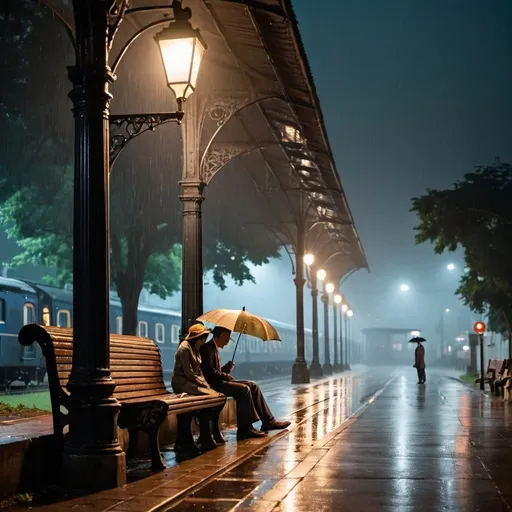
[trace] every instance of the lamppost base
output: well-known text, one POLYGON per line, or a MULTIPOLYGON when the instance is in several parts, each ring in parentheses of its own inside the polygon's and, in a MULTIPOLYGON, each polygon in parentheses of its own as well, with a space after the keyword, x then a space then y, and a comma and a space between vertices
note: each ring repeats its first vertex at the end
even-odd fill
POLYGON ((292 375, 291 384, 306 384, 310 382, 310 378, 308 369, 307 365, 305 361, 296 361, 292 368, 292 375))
POLYGON ((325 376, 329 376, 333 374, 333 368, 331 364, 332 363, 325 363, 323 366, 323 373, 325 376))
POLYGON ((333 369, 333 373, 338 373, 342 371, 342 365, 335 363, 333 366, 332 371, 333 369))
POLYGON ((101 490, 119 487, 126 484, 126 457, 124 452, 111 453, 105 454, 74 454, 64 452, 62 456, 62 468, 63 482, 65 486, 71 489, 90 490, 101 490))
POLYGON ((343 371, 350 371, 351 369, 349 364, 344 364, 342 370, 343 371))
POLYGON ((309 368, 309 373, 310 377, 315 378, 323 377, 323 373, 322 368, 319 362, 312 362, 309 368))

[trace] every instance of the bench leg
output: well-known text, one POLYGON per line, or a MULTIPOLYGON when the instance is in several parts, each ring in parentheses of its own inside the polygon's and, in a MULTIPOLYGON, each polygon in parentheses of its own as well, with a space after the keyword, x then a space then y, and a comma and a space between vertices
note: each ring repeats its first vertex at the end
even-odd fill
POLYGON ((219 427, 220 419, 220 415, 223 407, 219 407, 214 409, 213 413, 212 424, 212 434, 214 439, 217 444, 225 444, 226 440, 222 434, 220 430, 220 425, 219 427))
POLYGON ((207 409, 199 411, 199 420, 200 434, 198 440, 199 449, 203 452, 208 451, 217 447, 218 445, 214 440, 212 436, 212 432, 210 427, 210 423, 213 418, 213 411, 210 409, 207 409))
POLYGON ((191 424, 194 413, 190 411, 190 413, 177 414, 177 422, 178 424, 176 441, 174 449, 176 453, 177 458, 182 459, 194 457, 200 454, 199 448, 195 442, 192 433, 191 424))
POLYGON ((147 430, 149 439, 151 456, 152 462, 152 469, 156 471, 165 469, 166 467, 160 451, 158 437, 160 425, 156 425, 147 430))

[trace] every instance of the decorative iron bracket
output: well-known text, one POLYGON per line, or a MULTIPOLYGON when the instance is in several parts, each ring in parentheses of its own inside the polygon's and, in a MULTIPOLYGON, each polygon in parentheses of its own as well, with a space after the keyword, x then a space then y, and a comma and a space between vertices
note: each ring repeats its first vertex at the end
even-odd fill
POLYGON ((112 167, 120 153, 129 142, 138 136, 148 131, 153 131, 159 126, 166 123, 173 122, 180 124, 185 113, 181 111, 176 112, 141 114, 111 115, 109 119, 110 129, 110 149, 109 153, 110 161, 110 167, 112 167))

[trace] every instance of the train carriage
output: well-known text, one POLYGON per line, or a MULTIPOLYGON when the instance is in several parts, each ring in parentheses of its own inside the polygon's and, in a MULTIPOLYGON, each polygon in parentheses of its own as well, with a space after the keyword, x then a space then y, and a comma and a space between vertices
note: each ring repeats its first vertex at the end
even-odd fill
POLYGON ((32 286, 22 281, 0 277, 0 384, 8 388, 15 381, 23 381, 27 386, 31 381, 40 382, 44 376, 45 370, 45 364, 40 347, 36 343, 29 347, 22 347, 18 341, 18 333, 23 326, 31 323, 38 322, 41 316, 37 292, 32 286))
MULTIPOLYGON (((14 279, 1 278, 0 285, 0 377, 5 386, 9 386, 14 380, 21 379, 28 385, 29 382, 41 383, 45 373, 45 362, 38 344, 23 348, 18 344, 17 335, 22 326, 28 323, 36 323, 70 328, 73 324, 73 295, 71 290, 14 279)), ((236 374, 257 378, 287 373, 296 357, 296 326, 275 320, 269 320, 276 328, 282 340, 265 342, 249 337, 242 336, 236 358, 236 374)), ((181 317, 180 312, 161 307, 139 304, 136 335, 150 338, 155 341, 161 352, 165 379, 169 379, 174 365, 174 355, 180 340, 181 317)), ((123 332, 123 320, 120 300, 113 293, 110 300, 110 331, 120 334, 123 332)), ((311 359, 312 331, 305 329, 306 358, 311 359)), ((222 350, 222 360, 229 360, 233 355, 234 343, 222 350)))

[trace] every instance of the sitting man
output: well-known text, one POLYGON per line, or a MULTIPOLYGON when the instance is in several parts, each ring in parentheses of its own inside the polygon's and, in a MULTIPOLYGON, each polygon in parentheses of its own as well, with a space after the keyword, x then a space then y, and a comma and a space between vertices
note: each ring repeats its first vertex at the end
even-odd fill
POLYGON ((238 440, 251 438, 266 437, 266 431, 285 429, 290 425, 290 421, 277 421, 273 416, 258 385, 250 381, 237 381, 230 374, 234 366, 233 362, 229 362, 221 368, 221 362, 218 350, 223 348, 229 343, 231 331, 222 327, 216 326, 212 331, 213 339, 201 347, 201 369, 209 385, 215 390, 235 399, 237 406, 237 423, 238 427, 237 436, 238 440), (262 423, 261 431, 256 430, 252 424, 261 419, 262 423))

